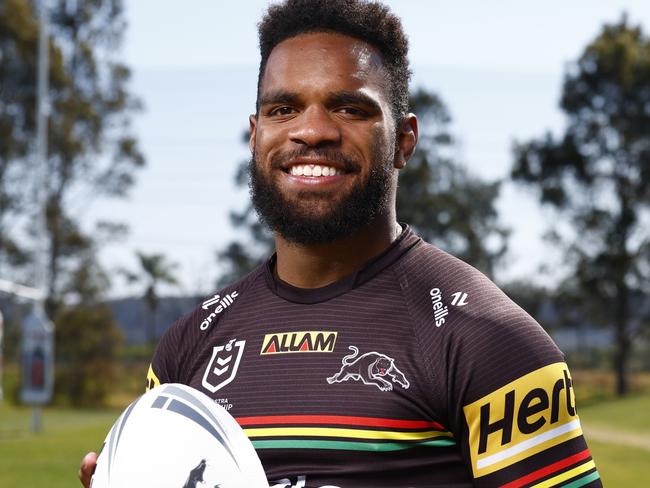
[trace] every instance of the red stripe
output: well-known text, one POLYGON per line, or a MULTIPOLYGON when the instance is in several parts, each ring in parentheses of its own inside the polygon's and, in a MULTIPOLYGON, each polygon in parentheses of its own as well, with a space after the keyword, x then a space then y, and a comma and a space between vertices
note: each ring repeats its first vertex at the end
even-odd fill
POLYGON ((256 425, 283 424, 336 424, 360 426, 380 427, 384 427, 404 429, 427 429, 446 430, 443 426, 438 423, 433 421, 415 420, 404 420, 347 416, 331 416, 309 415, 279 415, 277 416, 261 416, 241 417, 235 418, 241 426, 256 425))
POLYGON ((583 450, 583 451, 528 474, 507 484, 501 486, 501 488, 518 488, 545 476, 556 472, 564 468, 590 457, 590 453, 588 449, 583 450))

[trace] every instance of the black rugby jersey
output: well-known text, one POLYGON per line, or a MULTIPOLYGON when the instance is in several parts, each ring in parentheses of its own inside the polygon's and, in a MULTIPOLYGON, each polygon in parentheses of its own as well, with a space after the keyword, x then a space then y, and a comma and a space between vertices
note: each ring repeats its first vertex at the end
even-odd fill
POLYGON ((272 488, 450 487, 602 486, 586 445, 575 407, 572 383, 563 355, 542 328, 476 269, 424 242, 407 227, 398 240, 358 272, 320 289, 299 289, 273 278, 273 258, 236 283, 216 293, 166 331, 155 353, 148 377, 148 387, 172 381, 187 384, 207 394, 237 419, 257 450, 272 488))

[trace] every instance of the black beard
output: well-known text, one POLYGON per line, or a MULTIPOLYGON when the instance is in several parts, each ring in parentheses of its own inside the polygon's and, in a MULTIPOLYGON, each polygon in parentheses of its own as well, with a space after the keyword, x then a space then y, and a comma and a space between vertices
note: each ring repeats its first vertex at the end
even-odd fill
MULTIPOLYGON (((289 241, 301 245, 322 244, 331 242, 351 235, 374 220, 377 216, 385 212, 390 202, 390 194, 392 182, 392 157, 376 149, 372 153, 373 166, 365 182, 359 183, 346 194, 343 199, 332 205, 328 213, 318 216, 313 216, 301 211, 287 201, 271 179, 264 173, 258 170, 254 153, 249 163, 249 184, 252 203, 261 221, 271 229, 289 241)), ((338 160, 344 163, 347 168, 354 167, 357 163, 347 160, 342 154, 333 154, 331 150, 326 152, 328 160, 338 160)), ((271 163, 271 167, 279 167, 280 162, 271 163)), ((310 156, 319 151, 310 150, 310 156)), ((291 157, 300 155, 292 153, 291 157)))

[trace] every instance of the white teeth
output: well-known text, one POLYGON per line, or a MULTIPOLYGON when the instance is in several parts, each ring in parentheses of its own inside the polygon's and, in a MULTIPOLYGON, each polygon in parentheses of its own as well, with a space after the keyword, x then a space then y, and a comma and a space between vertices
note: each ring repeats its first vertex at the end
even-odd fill
POLYGON ((328 176, 332 176, 342 174, 341 170, 333 167, 317 165, 295 165, 290 168, 290 174, 296 176, 309 176, 313 177, 328 176))

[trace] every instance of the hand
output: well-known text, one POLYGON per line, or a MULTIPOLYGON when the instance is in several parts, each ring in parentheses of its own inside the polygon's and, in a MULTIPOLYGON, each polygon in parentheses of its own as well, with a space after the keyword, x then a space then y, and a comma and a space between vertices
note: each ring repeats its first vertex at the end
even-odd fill
POLYGON ((89 488, 90 483, 91 479, 96 467, 97 459, 97 453, 93 452, 88 452, 84 457, 82 461, 79 469, 78 476, 82 484, 85 488, 89 488))

